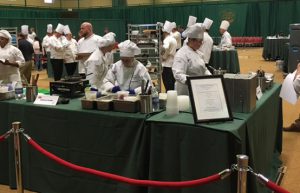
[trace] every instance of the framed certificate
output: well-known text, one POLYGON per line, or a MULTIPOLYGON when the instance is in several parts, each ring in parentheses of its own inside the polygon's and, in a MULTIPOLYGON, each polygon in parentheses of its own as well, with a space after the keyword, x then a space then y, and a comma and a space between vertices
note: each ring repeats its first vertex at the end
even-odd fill
POLYGON ((231 111, 226 92, 224 88, 224 81, 222 75, 216 75, 212 76, 203 76, 187 77, 188 88, 195 123, 211 122, 216 121, 222 121, 233 120, 231 111))

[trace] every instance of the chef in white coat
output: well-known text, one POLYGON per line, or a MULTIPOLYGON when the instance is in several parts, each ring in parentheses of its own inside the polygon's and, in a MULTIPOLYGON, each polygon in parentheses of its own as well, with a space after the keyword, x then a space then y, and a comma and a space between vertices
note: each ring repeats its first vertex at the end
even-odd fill
POLYGON ((11 44, 12 37, 11 37, 10 33, 6 30, 0 30, 0 80, 3 80, 3 83, 9 83, 15 81, 21 81, 20 73, 19 68, 25 64, 25 60, 23 56, 21 51, 16 47, 12 45, 11 44))
POLYGON ((72 76, 75 73, 78 63, 76 59, 76 57, 78 49, 78 45, 76 40, 72 38, 72 34, 68 25, 65 25, 64 28, 64 33, 66 38, 63 40, 67 42, 63 44, 65 44, 66 45, 64 53, 64 65, 65 65, 68 76, 72 76))
POLYGON ((99 41, 101 38, 101 36, 94 34, 92 24, 88 22, 83 22, 80 27, 80 31, 79 33, 82 38, 79 40, 78 41, 78 54, 77 52, 78 67, 79 74, 83 74, 82 75, 86 74, 86 69, 84 64, 92 52, 93 52, 99 48, 99 41))
POLYGON ((50 54, 51 56, 50 52, 49 39, 53 34, 53 28, 52 24, 47 24, 47 31, 46 29, 47 34, 44 37, 42 43, 42 47, 43 47, 45 52, 47 56, 47 66, 50 66, 51 65, 50 58, 50 54))
POLYGON ((104 81, 104 85, 107 92, 116 92, 122 90, 127 90, 131 94, 141 94, 141 88, 142 80, 149 81, 149 85, 148 86, 152 85, 151 78, 145 66, 134 58, 135 55, 139 55, 141 52, 140 48, 134 43, 129 40, 126 40, 118 45, 120 52, 120 56, 121 60, 113 64, 111 68, 108 72, 104 81))
POLYGON ((177 26, 176 22, 172 22, 172 27, 171 36, 174 37, 177 43, 177 47, 176 49, 178 50, 182 47, 181 36, 180 32, 177 30, 177 26))
POLYGON ((116 35, 112 32, 110 32, 106 34, 99 40, 99 48, 94 51, 85 62, 84 65, 87 70, 86 74, 86 78, 88 79, 90 84, 92 88, 99 90, 97 91, 102 91, 103 89, 103 80, 105 77, 110 66, 112 61, 109 59, 107 59, 107 54, 109 54, 113 49, 115 45, 115 37, 116 35))
POLYGON ((53 71, 54 80, 57 81, 61 79, 63 72, 64 55, 65 47, 68 45, 65 45, 65 37, 63 36, 64 30, 64 25, 63 25, 59 23, 58 24, 55 30, 54 35, 49 38, 50 55, 51 59, 50 59, 53 71))
POLYGON ((197 23, 185 29, 185 33, 188 39, 187 45, 185 45, 176 53, 173 65, 173 73, 176 81, 175 85, 175 89, 176 89, 179 95, 188 95, 187 76, 192 76, 211 75, 211 74, 206 67, 203 58, 203 54, 199 50, 202 44, 205 29, 203 25, 199 23, 197 23))
POLYGON ((232 47, 232 39, 230 33, 227 31, 230 25, 230 24, 227 20, 223 20, 221 23, 219 30, 220 34, 222 35, 221 40, 219 46, 219 47, 224 48, 228 48, 232 47))
POLYGON ((213 40, 209 34, 209 30, 213 22, 214 21, 208 18, 205 18, 203 24, 203 25, 205 28, 203 39, 203 42, 201 48, 200 46, 200 51, 203 53, 204 59, 205 64, 208 65, 210 59, 211 53, 213 46, 213 40))
POLYGON ((172 72, 172 68, 175 54, 176 54, 177 44, 176 39, 172 36, 170 34, 173 28, 173 26, 171 22, 167 21, 165 21, 162 31, 163 31, 163 43, 162 50, 161 54, 163 71, 162 74, 162 78, 166 91, 170 90, 174 90, 174 88, 175 80, 172 72))

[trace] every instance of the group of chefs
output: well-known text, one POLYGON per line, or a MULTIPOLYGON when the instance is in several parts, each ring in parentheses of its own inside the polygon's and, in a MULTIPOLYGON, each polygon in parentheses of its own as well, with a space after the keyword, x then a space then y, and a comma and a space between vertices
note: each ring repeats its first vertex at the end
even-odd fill
MULTIPOLYGON (((78 72, 83 75, 89 80, 91 87, 97 90, 107 92, 116 92, 122 90, 128 90, 131 94, 140 93, 142 80, 149 81, 151 86, 151 78, 145 66, 135 59, 135 56, 141 54, 141 50, 134 42, 127 40, 118 44, 120 51, 120 61, 113 64, 112 52, 116 47, 115 34, 112 32, 108 32, 102 37, 98 35, 94 34, 92 24, 87 22, 81 23, 79 34, 80 38, 77 43, 73 38, 72 34, 68 25, 58 24, 54 31, 51 24, 47 24, 47 34, 43 39, 42 45, 47 54, 48 64, 52 65, 54 76, 54 80, 61 80, 64 64, 69 75, 73 75, 78 65, 78 72)), ((166 91, 171 90, 177 90, 178 95, 188 95, 187 82, 187 76, 193 76, 212 75, 207 67, 214 42, 208 33, 213 21, 207 17, 202 23, 197 23, 197 18, 190 15, 186 30, 180 34, 176 29, 176 22, 165 21, 162 29, 163 35, 163 44, 161 50, 162 66, 163 68, 162 77, 166 91), (181 37, 187 38, 181 47, 181 37)), ((9 32, 5 30, 0 30, 0 80, 7 82, 17 81, 21 80, 19 68, 25 64, 24 57, 19 49, 11 45, 11 36, 9 32)), ((229 22, 224 19, 221 23, 219 31, 222 36, 219 47, 228 47, 232 46, 231 36, 228 32, 229 22)), ((300 81, 298 76, 295 80, 294 87, 299 94, 299 87, 300 81)))

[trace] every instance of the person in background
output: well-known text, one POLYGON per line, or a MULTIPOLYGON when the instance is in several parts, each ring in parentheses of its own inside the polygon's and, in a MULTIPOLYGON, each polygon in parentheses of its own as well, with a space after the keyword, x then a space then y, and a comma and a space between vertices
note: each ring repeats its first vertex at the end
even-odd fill
POLYGON ((64 65, 65 65, 68 76, 72 76, 75 73, 78 63, 76 60, 76 56, 78 49, 77 41, 76 40, 72 38, 72 34, 68 25, 65 25, 64 29, 64 33, 66 38, 65 41, 67 41, 66 44, 67 46, 65 47, 64 56, 64 65))
POLYGON ((22 25, 21 28, 21 33, 24 35, 26 35, 26 40, 32 44, 33 44, 33 42, 34 40, 29 37, 29 32, 28 25, 22 25))
POLYGON ((35 37, 37 36, 35 30, 35 28, 31 27, 30 29, 30 33, 28 34, 28 38, 29 38, 34 41, 35 37))
POLYGON ((182 45, 181 40, 181 34, 182 33, 178 32, 176 23, 174 22, 172 22, 172 24, 173 28, 172 26, 171 36, 175 38, 177 45, 176 50, 179 50, 180 49, 182 45))
POLYGON ((152 87, 152 83, 151 78, 148 72, 146 67, 140 62, 135 59, 134 56, 141 54, 140 48, 134 43, 129 40, 120 43, 118 46, 120 50, 120 60, 112 65, 107 74, 104 80, 104 87, 106 91, 114 93, 121 90, 127 90, 131 94, 139 94, 142 92, 141 89, 142 80, 145 80, 145 82, 149 82, 152 87))
POLYGON ((213 40, 209 34, 209 30, 213 22, 214 21, 208 18, 205 18, 203 24, 203 25, 205 28, 203 39, 203 42, 201 48, 200 46, 200 50, 203 54, 205 64, 207 67, 210 59, 211 53, 213 46, 213 40))
POLYGON ((108 27, 105 27, 103 31, 104 35, 110 32, 108 27))
MULTIPOLYGON (((299 99, 300 93, 300 63, 298 63, 297 68, 295 72, 295 78, 294 76, 293 86, 298 97, 299 99)), ((284 127, 283 130, 286 131, 300 132, 300 116, 299 114, 299 118, 294 121, 294 123, 293 123, 288 127, 284 127)))
POLYGON ((36 36, 34 39, 33 46, 34 52, 34 56, 35 70, 38 71, 42 71, 43 69, 42 62, 43 50, 41 42, 41 40, 36 36))
POLYGON ((221 39, 219 46, 219 47, 224 48, 228 48, 232 47, 232 39, 230 33, 227 31, 230 25, 231 24, 227 21, 225 20, 224 19, 221 23, 219 31, 222 36, 221 39))
POLYGON ((89 57, 84 64, 87 71, 86 77, 89 81, 90 84, 92 88, 96 90, 101 91, 103 90, 103 80, 105 77, 107 73, 109 66, 111 65, 110 60, 107 60, 106 55, 112 51, 115 45, 115 34, 111 32, 109 32, 100 39, 99 42, 98 49, 95 50, 89 57))
POLYGON ((203 54, 199 50, 202 44, 205 29, 203 25, 199 23, 196 23, 186 29, 184 33, 187 35, 188 41, 186 45, 185 45, 176 53, 172 69, 174 74, 175 80, 176 80, 175 87, 179 95, 189 95, 187 84, 187 76, 194 76, 211 75, 211 74, 206 67, 203 58, 203 54))
POLYGON ((56 28, 54 34, 54 35, 49 38, 49 43, 51 59, 50 59, 53 71, 54 79, 56 81, 60 80, 62 76, 63 70, 63 65, 64 59, 63 61, 64 53, 66 45, 64 45, 64 41, 65 37, 63 36, 64 30, 64 25, 63 25, 59 23, 56 28))
POLYGON ((91 23, 85 22, 81 24, 80 29, 80 37, 82 37, 78 42, 78 51, 76 59, 78 60, 78 67, 79 75, 80 73, 83 77, 86 73, 87 69, 84 64, 87 59, 89 58, 90 54, 99 48, 99 43, 101 38, 102 37, 93 33, 93 27, 91 23))
POLYGON ((50 67, 51 63, 50 60, 51 56, 49 43, 49 39, 53 34, 53 28, 52 24, 47 24, 47 33, 44 37, 42 42, 42 46, 47 57, 47 66, 49 65, 50 67))
POLYGON ((10 83, 14 81, 21 81, 20 73, 19 68, 25 64, 25 60, 22 53, 19 49, 12 45, 11 44, 12 37, 11 37, 10 33, 6 30, 0 30, 0 80, 2 80, 4 84, 5 83, 10 83))
POLYGON ((19 35, 18 47, 22 53, 25 60, 25 64, 20 67, 20 71, 22 80, 28 82, 26 83, 30 83, 32 67, 33 66, 32 62, 32 58, 34 53, 33 46, 28 40, 28 27, 27 25, 23 25, 22 27, 21 25, 21 32, 19 35))
POLYGON ((162 68, 163 66, 162 78, 166 91, 170 90, 174 90, 174 88, 175 80, 172 72, 172 68, 174 59, 174 56, 176 52, 177 47, 177 43, 176 41, 170 34, 172 30, 173 26, 171 22, 167 21, 166 20, 162 30, 163 32, 163 42, 161 54, 162 60, 162 68))

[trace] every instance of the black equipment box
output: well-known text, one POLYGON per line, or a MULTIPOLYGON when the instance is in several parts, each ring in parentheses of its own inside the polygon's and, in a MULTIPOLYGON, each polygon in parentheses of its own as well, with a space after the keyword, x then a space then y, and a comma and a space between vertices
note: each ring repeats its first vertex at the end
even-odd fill
POLYGON ((82 80, 76 80, 72 81, 68 80, 60 80, 58 81, 50 82, 50 95, 57 94, 57 95, 69 98, 80 97, 83 95, 84 95, 85 91, 84 91, 87 86, 88 86, 89 82, 89 81, 85 79, 80 79, 82 80))

